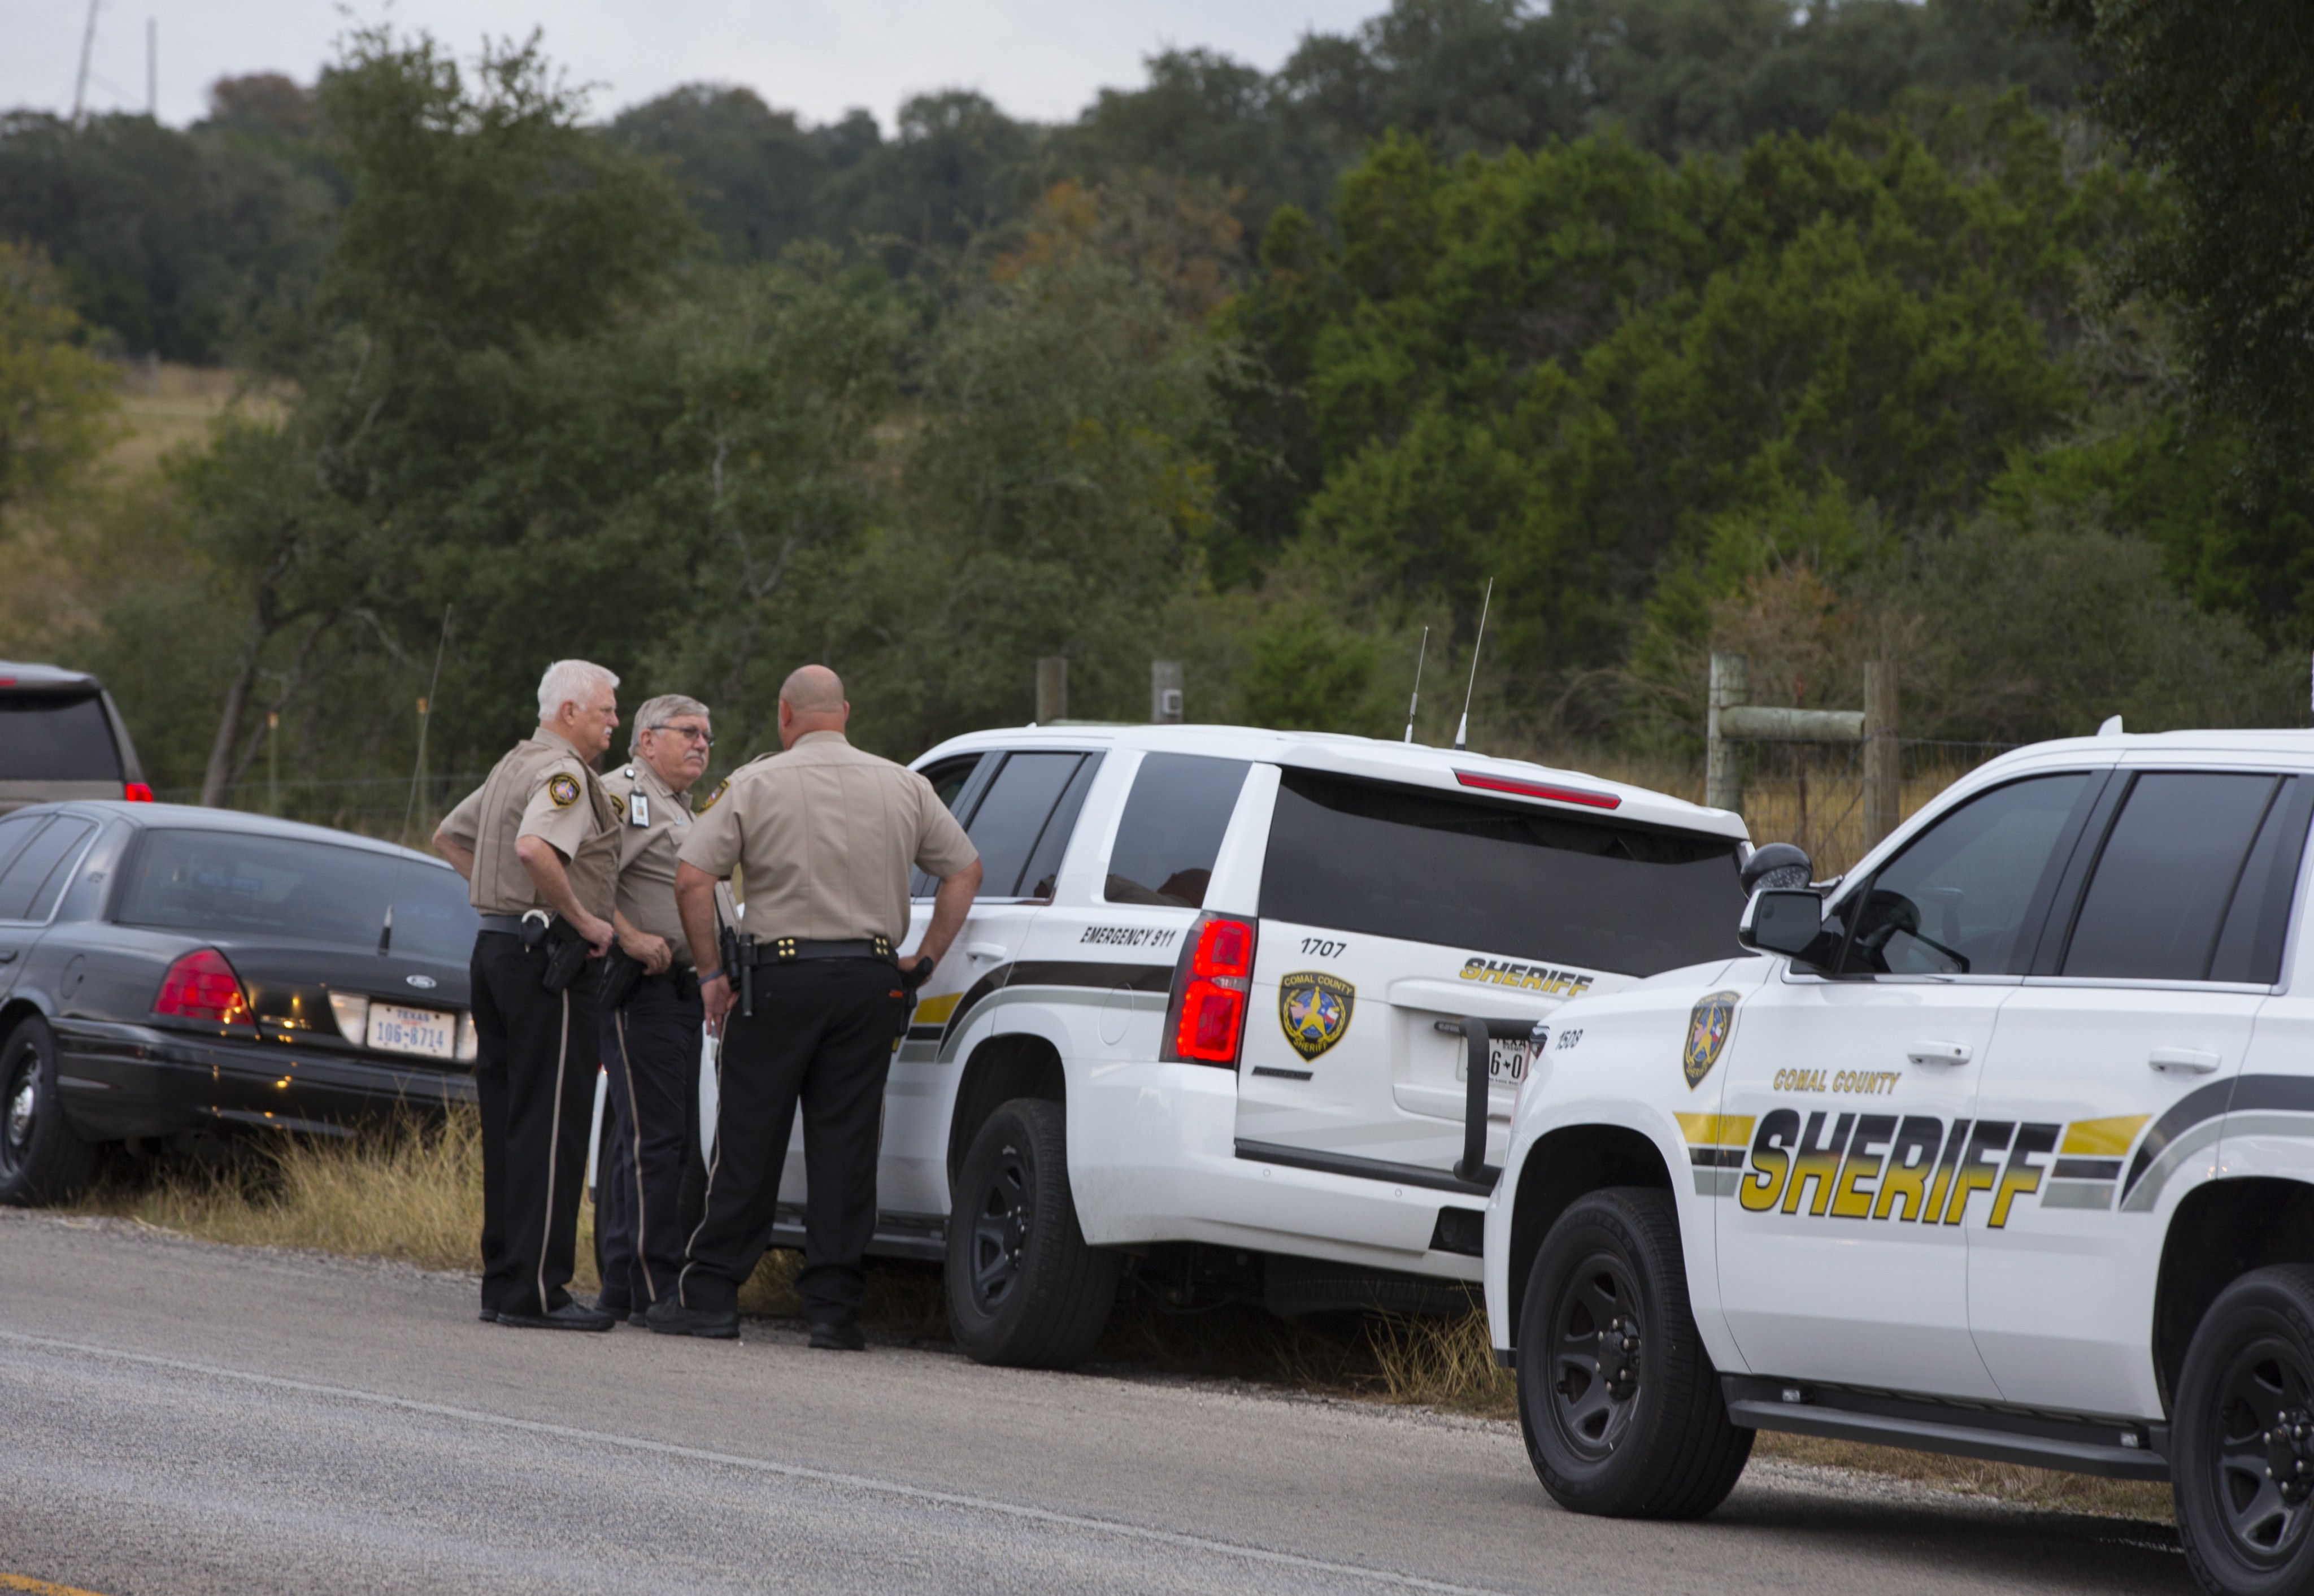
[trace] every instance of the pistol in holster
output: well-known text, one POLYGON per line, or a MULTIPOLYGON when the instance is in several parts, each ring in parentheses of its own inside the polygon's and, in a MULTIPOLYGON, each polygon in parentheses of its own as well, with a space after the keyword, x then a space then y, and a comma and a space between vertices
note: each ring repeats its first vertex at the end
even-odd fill
MULTIPOLYGON (((549 992, 561 992, 573 984, 587 961, 589 948, 585 939, 563 918, 558 914, 545 922, 540 938, 547 950, 547 960, 541 984, 549 992)), ((526 945, 532 945, 526 926, 525 936, 526 945)))

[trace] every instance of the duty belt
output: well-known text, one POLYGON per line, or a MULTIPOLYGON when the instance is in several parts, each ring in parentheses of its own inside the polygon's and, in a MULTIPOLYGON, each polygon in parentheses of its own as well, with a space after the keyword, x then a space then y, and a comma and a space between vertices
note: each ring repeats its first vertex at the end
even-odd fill
POLYGON ((481 930, 520 936, 524 930, 524 916, 493 913, 479 914, 480 927, 481 930))
POLYGON ((888 938, 879 935, 862 939, 837 940, 814 940, 781 937, 742 941, 742 962, 761 967, 787 964, 809 959, 839 958, 870 958, 896 963, 893 946, 888 938))

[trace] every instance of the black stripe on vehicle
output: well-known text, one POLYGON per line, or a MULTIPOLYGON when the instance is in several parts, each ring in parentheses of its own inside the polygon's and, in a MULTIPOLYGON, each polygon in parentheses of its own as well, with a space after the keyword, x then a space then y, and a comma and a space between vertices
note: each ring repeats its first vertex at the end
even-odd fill
POLYGON ((958 1031, 974 1009, 986 1001, 1003 986, 1014 966, 1009 963, 997 965, 968 988, 949 1016, 940 1034, 940 1041, 942 1051, 958 1031))
POLYGON ((1746 1150, 1743 1148, 1694 1147, 1690 1149, 1691 1165, 1696 1168, 1742 1168, 1746 1156, 1746 1150))
POLYGON ((1169 991, 1174 965, 1088 963, 1030 961, 1015 966, 1009 984, 1081 987, 1108 991, 1121 987, 1142 992, 1162 992, 1169 991))
POLYGON ((2172 1142, 2195 1125, 2225 1113, 2236 1083, 2230 1080, 2212 1083, 2190 1092, 2171 1107, 2145 1135, 2131 1162, 2128 1174, 2121 1190, 2124 1200, 2157 1157, 2172 1142))
POLYGON ((1234 1144, 1235 1156, 1240 1160, 1479 1196, 1491 1195, 1492 1186, 1462 1179, 1446 1171, 1338 1153, 1331 1153, 1240 1139, 1234 1144))
POLYGON ((2063 1178, 2108 1181, 2119 1177, 2123 1160, 2116 1159, 2061 1158, 2055 1160, 2050 1175, 2054 1178, 2063 1178))

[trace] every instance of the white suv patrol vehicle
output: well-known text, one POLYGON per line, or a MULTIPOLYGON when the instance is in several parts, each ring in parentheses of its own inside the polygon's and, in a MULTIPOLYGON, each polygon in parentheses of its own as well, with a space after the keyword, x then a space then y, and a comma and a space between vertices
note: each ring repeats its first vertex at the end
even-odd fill
POLYGON ((1485 1288, 1497 1358, 1515 1367, 1530 1459, 1553 1497, 1578 1511, 1672 1518, 1706 1513, 1731 1489, 1760 1427, 2174 1483, 2180 1534, 2195 1576, 2213 1592, 2314 1590, 2314 939, 2306 936, 2305 843, 2314 807, 2314 736, 2212 732, 2057 741, 2003 756, 1961 780, 1825 892, 1761 890, 1744 911, 1743 940, 1763 955, 1703 964, 1564 1007, 1521 1093, 1485 1232, 1485 1288))
MULTIPOLYGON (((1159 1290, 1248 1296, 1286 1313, 1361 1306, 1462 1307, 1478 1275, 1484 1184, 1463 1177, 1468 1027, 1481 1032, 1479 1100, 1498 1154, 1537 1023, 1567 998, 1736 951, 1741 820, 1655 793, 1517 762, 1354 737, 1209 727, 1060 726, 977 733, 942 743, 915 763, 964 824, 981 852, 985 883, 965 928, 923 991, 890 1072, 879 1168, 878 1251, 945 1260, 955 1337, 981 1361, 1060 1366, 1083 1358, 1106 1323, 1126 1260, 1159 1290)), ((806 1168, 788 1161, 776 1240, 799 1245, 806 1168)), ((913 940, 930 918, 932 881, 918 880, 913 940)))

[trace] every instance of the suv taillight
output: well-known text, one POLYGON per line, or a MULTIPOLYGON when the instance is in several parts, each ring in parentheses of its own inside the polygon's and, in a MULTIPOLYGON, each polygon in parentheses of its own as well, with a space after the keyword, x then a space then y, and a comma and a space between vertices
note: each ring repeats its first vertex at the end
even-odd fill
POLYGON ((124 784, 124 801, 151 803, 155 801, 153 790, 147 783, 141 781, 130 781, 124 784))
POLYGON ((155 1015, 205 1021, 229 1026, 253 1024, 250 1004, 234 971, 218 950, 204 948, 178 958, 167 971, 153 1008, 155 1015))
POLYGON ((1256 942, 1256 922, 1206 913, 1194 922, 1175 974, 1166 1024, 1164 1061, 1197 1063, 1234 1069, 1242 1038, 1256 942))

